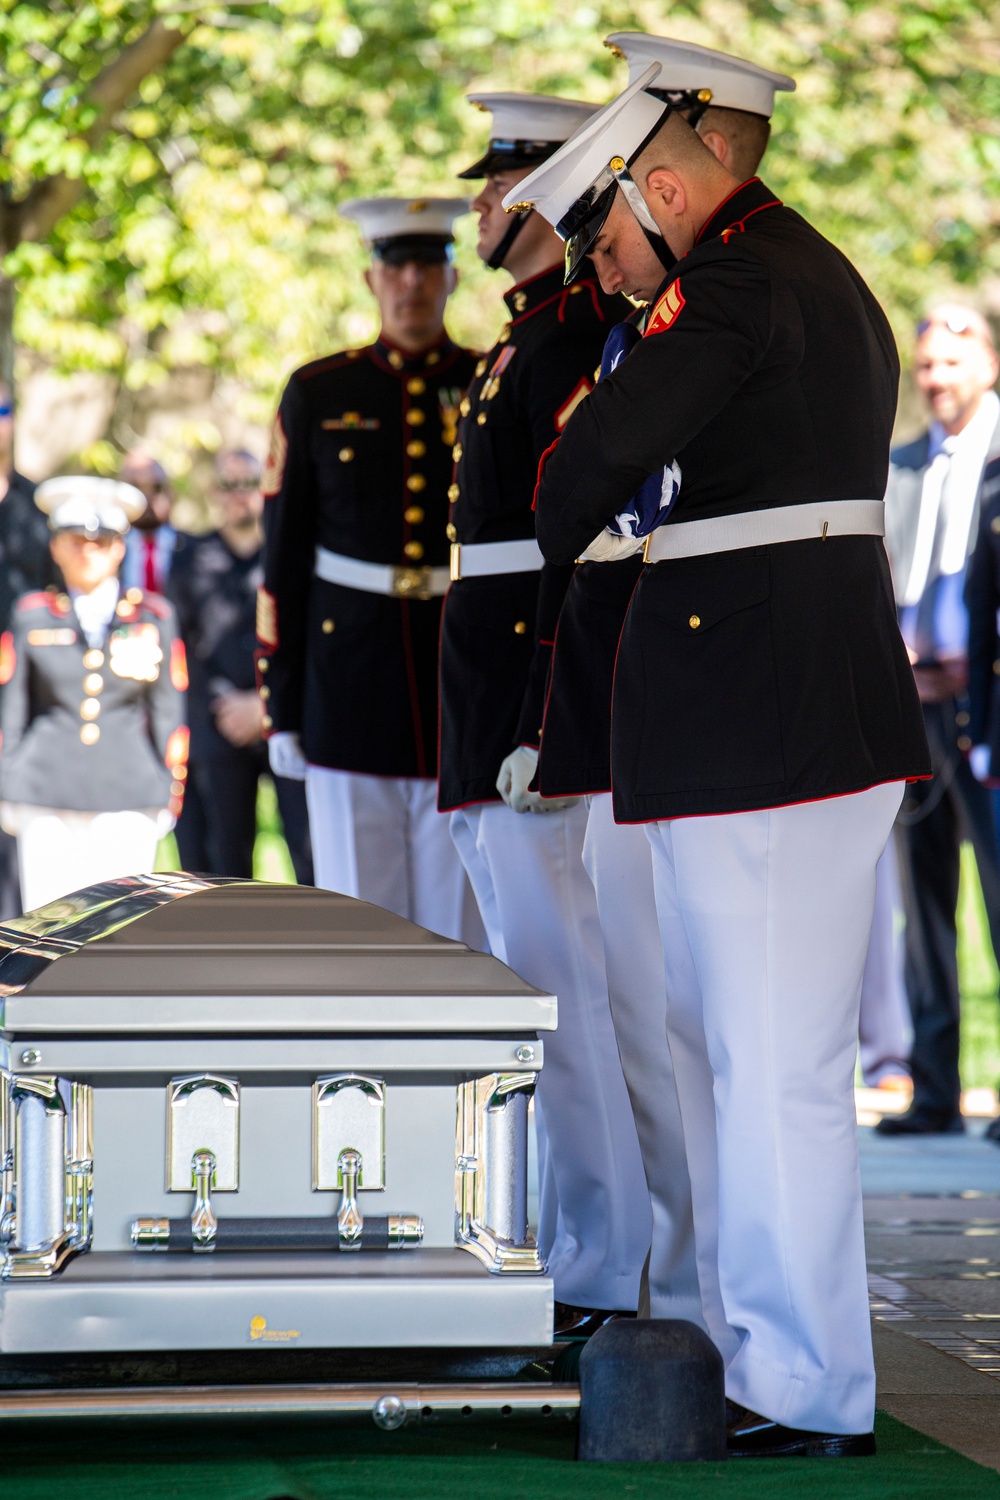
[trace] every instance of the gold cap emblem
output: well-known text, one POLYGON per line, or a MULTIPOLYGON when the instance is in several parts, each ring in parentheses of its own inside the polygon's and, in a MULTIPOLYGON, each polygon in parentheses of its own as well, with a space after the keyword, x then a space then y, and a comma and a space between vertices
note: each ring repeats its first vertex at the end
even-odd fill
POLYGON ((406 212, 414 214, 426 211, 428 207, 428 200, 422 199, 413 199, 406 206, 406 212))
POLYGON ((626 165, 624 159, 620 156, 614 156, 609 163, 609 168, 614 172, 618 172, 624 170, 626 165))
POLYGON ((512 205, 504 211, 507 213, 524 212, 533 210, 535 206, 534 202, 528 201, 523 201, 512 205))

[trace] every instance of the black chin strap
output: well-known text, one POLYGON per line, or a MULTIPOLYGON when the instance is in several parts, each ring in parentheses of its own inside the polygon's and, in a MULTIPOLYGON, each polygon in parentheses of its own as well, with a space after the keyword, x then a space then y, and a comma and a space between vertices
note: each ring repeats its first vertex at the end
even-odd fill
POLYGON ((491 269, 502 269, 505 260, 518 235, 530 216, 532 210, 510 214, 510 221, 505 233, 486 261, 486 265, 491 269))
POLYGON ((662 235, 658 235, 641 226, 648 241, 654 250, 665 270, 672 270, 677 263, 677 259, 662 235))

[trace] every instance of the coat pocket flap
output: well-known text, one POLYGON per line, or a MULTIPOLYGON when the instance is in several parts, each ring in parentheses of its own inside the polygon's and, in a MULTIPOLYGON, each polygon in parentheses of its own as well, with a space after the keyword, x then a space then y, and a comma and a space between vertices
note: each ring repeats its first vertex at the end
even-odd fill
POLYGON ((767 602, 770 594, 770 573, 768 557, 744 552, 689 560, 675 564, 667 564, 671 573, 661 616, 665 624, 689 636, 694 632, 701 634, 734 615, 767 602))

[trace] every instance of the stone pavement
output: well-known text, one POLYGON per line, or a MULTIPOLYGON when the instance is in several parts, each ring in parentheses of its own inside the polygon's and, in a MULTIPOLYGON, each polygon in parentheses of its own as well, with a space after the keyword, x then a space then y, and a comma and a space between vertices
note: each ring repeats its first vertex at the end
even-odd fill
POLYGON ((879 1406, 891 1415, 985 1465, 1000 1471, 1000 1147, 982 1139, 983 1120, 969 1120, 966 1136, 882 1139, 867 1125, 859 1126, 866 1219, 866 1233, 879 1406))

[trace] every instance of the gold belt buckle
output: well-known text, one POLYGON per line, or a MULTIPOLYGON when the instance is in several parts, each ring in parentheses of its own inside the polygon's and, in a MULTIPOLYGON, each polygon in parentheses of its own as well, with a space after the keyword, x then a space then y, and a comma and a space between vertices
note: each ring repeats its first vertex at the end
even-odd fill
POLYGON ((452 582, 461 581, 461 543, 453 542, 450 547, 450 579, 452 582))
POLYGON ((650 562, 650 553, 651 545, 654 533, 651 532, 647 534, 643 545, 642 552, 643 563, 648 565, 650 562))
POLYGON ((430 600, 433 596, 431 585, 431 570, 430 566, 416 567, 395 566, 393 570, 392 581, 392 590, 394 595, 400 598, 413 598, 421 600, 430 600))

